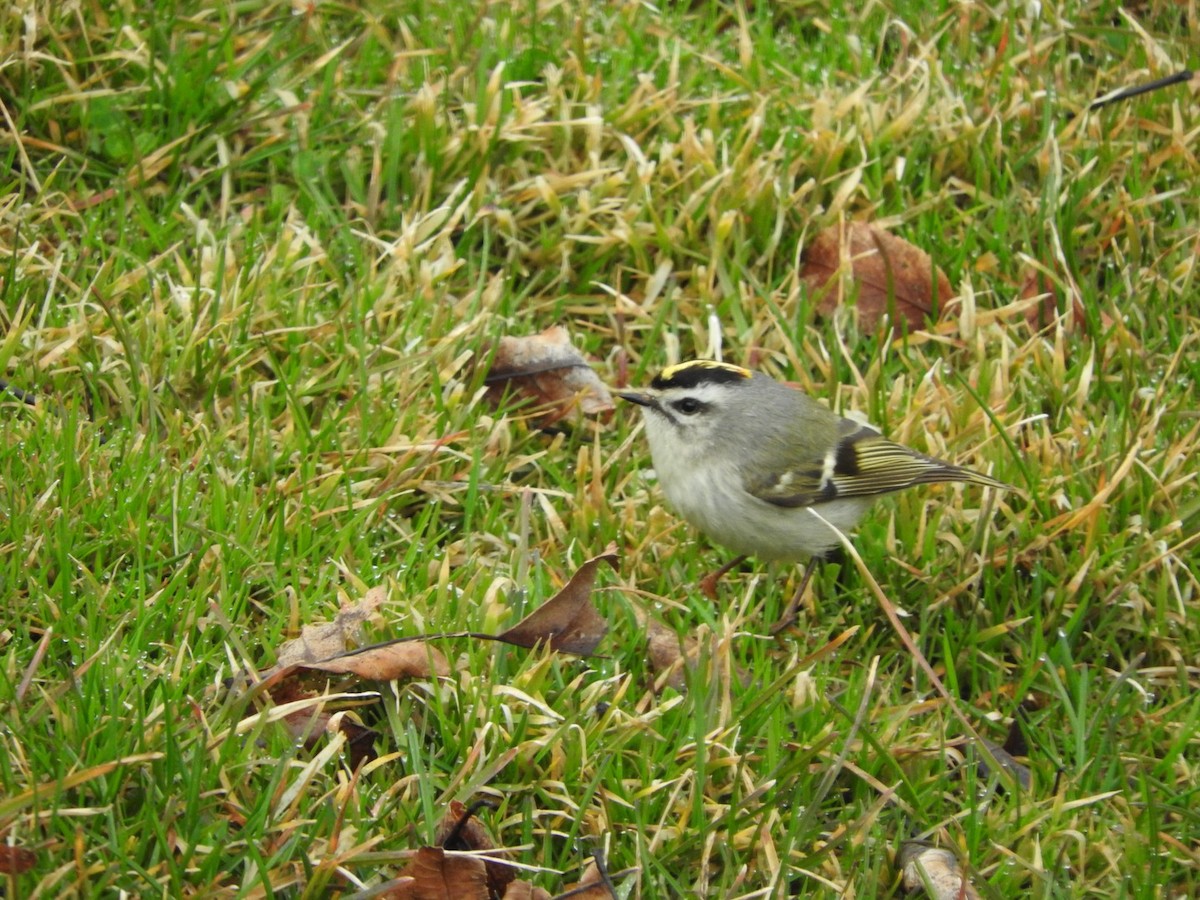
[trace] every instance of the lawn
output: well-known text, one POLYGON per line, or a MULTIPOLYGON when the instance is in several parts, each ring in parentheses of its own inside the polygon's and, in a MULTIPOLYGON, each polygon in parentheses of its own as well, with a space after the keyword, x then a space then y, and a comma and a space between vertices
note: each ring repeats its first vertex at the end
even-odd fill
POLYGON ((595 861, 612 877, 588 897, 899 896, 916 841, 947 850, 982 898, 1200 896, 1200 415, 1200 82, 1194 79, 1090 110, 1094 98, 1196 65, 1200 25, 1195 3, 806 3, 427 2, 27 3, 0 12, 0 379, 0 893, 7 897, 426 897, 403 880, 443 849, 464 804, 528 887, 519 896, 559 896, 595 861), (862 413, 897 441, 1009 482, 1015 491, 932 485, 883 500, 806 594, 795 627, 772 637, 801 568, 751 561, 727 574, 710 600, 697 585, 729 556, 673 514, 655 484, 637 409, 558 406, 553 423, 527 394, 486 379, 502 337, 526 338, 557 324, 609 386, 643 386, 668 363, 715 355, 792 382, 843 413, 862 413), (926 253, 953 289, 916 325, 869 322, 845 253, 825 288, 811 278, 814 245, 864 222, 926 253), (589 599, 609 629, 591 656, 485 640, 550 601, 585 561, 614 547, 589 599), (424 635, 427 667, 385 677, 273 670, 301 638, 362 612, 363 624, 337 632, 349 648, 424 635))

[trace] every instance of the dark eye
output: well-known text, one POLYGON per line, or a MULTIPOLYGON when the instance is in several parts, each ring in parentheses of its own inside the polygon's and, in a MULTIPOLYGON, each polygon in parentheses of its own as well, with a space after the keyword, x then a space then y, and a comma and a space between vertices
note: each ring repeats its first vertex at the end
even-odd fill
POLYGON ((702 410, 704 405, 700 400, 690 397, 686 397, 672 404, 676 410, 685 415, 691 416, 696 414, 702 410))

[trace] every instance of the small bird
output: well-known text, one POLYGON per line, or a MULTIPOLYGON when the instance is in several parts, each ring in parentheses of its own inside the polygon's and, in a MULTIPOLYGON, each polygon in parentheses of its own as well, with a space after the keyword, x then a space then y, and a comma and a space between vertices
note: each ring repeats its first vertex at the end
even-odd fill
POLYGON ((740 555, 707 580, 707 593, 718 578, 750 555, 766 560, 797 561, 807 557, 812 560, 785 617, 773 630, 787 626, 818 562, 841 542, 833 529, 846 533, 855 527, 877 497, 917 485, 942 482, 966 482, 1007 490, 1003 482, 918 452, 884 438, 875 428, 835 414, 802 392, 766 376, 735 365, 700 359, 665 368, 646 389, 619 391, 617 395, 642 407, 645 429, 659 483, 675 512, 715 541, 740 555))

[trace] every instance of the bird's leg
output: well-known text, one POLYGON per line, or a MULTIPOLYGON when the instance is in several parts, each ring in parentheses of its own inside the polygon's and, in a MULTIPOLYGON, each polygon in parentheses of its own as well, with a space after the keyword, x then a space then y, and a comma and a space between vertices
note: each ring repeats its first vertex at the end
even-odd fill
POLYGON ((795 623, 800 603, 817 567, 822 561, 822 557, 814 556, 807 565, 800 584, 791 599, 782 616, 770 629, 771 635, 776 635, 790 627, 795 623))
POLYGON ((707 575, 700 580, 699 585, 700 591, 711 600, 717 600, 716 586, 718 581, 731 570, 740 565, 748 558, 744 554, 732 560, 717 570, 707 575))

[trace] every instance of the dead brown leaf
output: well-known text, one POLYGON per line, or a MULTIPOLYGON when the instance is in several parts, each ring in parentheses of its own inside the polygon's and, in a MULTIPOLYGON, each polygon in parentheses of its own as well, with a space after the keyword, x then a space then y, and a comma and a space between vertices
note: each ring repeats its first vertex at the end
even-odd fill
POLYGON ((555 896, 552 900, 616 900, 616 896, 603 882, 587 883, 582 883, 561 894, 555 896))
POLYGON ((686 670, 695 664, 700 649, 694 638, 682 639, 673 631, 652 617, 646 617, 645 621, 648 649, 648 657, 653 671, 657 673, 654 687, 656 692, 667 686, 681 692, 686 689, 686 670))
POLYGON ((635 617, 647 636, 647 654, 652 670, 656 673, 653 688, 656 693, 668 687, 681 692, 687 689, 687 674, 700 664, 702 651, 707 647, 711 667, 708 673, 711 677, 721 680, 730 679, 745 688, 751 683, 750 674, 741 668, 733 665, 727 654, 721 652, 721 642, 716 635, 708 633, 703 642, 692 634, 682 637, 641 609, 635 611, 635 617))
POLYGON ((449 676, 450 669, 449 663, 441 652, 424 641, 411 639, 399 639, 347 652, 333 658, 302 663, 299 668, 338 674, 351 674, 367 680, 388 681, 400 679, 439 676, 449 676))
POLYGON ((515 878, 513 868, 507 861, 513 851, 499 850, 483 824, 474 814, 479 808, 491 805, 484 800, 468 805, 452 800, 436 830, 437 846, 420 848, 395 878, 377 888, 378 896, 399 900, 564 900, 616 900, 614 880, 636 873, 638 869, 627 869, 610 875, 605 868, 602 853, 594 852, 579 882, 565 892, 554 897, 546 890, 515 878))
POLYGON ((364 624, 374 615, 386 600, 386 588, 376 587, 367 591, 360 602, 342 605, 333 621, 303 626, 298 637, 283 644, 277 654, 276 668, 282 669, 292 665, 300 665, 337 656, 361 642, 364 624))
POLYGON ((974 888, 961 868, 956 856, 950 850, 928 846, 925 842, 913 841, 902 844, 899 853, 899 862, 902 869, 905 888, 910 891, 927 888, 932 900, 979 900, 980 895, 974 888))
POLYGON ((490 900, 485 863, 479 859, 448 854, 441 847, 423 847, 401 872, 397 880, 412 879, 394 887, 380 896, 393 900, 490 900))
MULTIPOLYGON (((303 740, 306 748, 311 749, 329 729, 337 710, 314 701, 311 706, 288 713, 281 719, 292 738, 303 740)), ((350 768, 357 768, 361 763, 373 761, 378 755, 373 744, 379 733, 342 714, 337 718, 336 729, 346 737, 350 768)), ((318 693, 301 687, 295 679, 285 678, 270 692, 274 703, 281 706, 288 703, 308 699, 316 700, 318 693)))
MULTIPOLYGON (((1026 321, 1032 331, 1040 331, 1052 325, 1059 316, 1059 310, 1062 303, 1062 297, 1058 282, 1043 269, 1028 265, 1024 271, 1020 296, 1022 300, 1042 299, 1027 308, 1025 312, 1026 321)), ((1086 315, 1077 291, 1069 290, 1071 307, 1070 314, 1064 317, 1064 323, 1068 331, 1078 330, 1082 333, 1086 333, 1086 315)), ((1056 265, 1052 268, 1057 272, 1061 272, 1061 267, 1056 265)))
MULTIPOLYGON (((305 748, 310 749, 316 746, 319 740, 328 730, 334 714, 328 711, 301 710, 287 714, 282 720, 292 738, 303 739, 305 748)), ((379 757, 374 748, 374 740, 377 735, 374 731, 343 717, 339 720, 337 729, 346 736, 351 768, 356 768, 361 762, 369 762, 379 757)))
POLYGON ((384 900, 400 900, 414 896, 410 893, 416 883, 416 879, 410 876, 402 876, 391 880, 381 887, 378 896, 384 900))
POLYGON ((593 857, 583 869, 583 875, 578 882, 560 894, 555 894, 551 900, 617 900, 618 895, 615 882, 619 881, 627 875, 634 875, 637 869, 624 869, 618 872, 609 872, 601 854, 593 854, 593 857))
POLYGON ((281 645, 275 666, 261 673, 251 691, 268 694, 275 705, 280 706, 298 701, 313 700, 312 704, 288 713, 282 720, 289 733, 312 747, 331 726, 346 736, 350 766, 354 767, 376 758, 375 743, 378 733, 344 714, 345 701, 319 702, 323 692, 322 684, 314 685, 314 672, 348 675, 367 680, 382 681, 450 674, 449 664, 439 651, 421 641, 395 641, 355 650, 348 648, 362 641, 364 624, 375 615, 386 599, 386 589, 378 587, 368 591, 359 602, 342 605, 333 621, 304 625, 298 638, 281 645))
MULTIPOLYGON (((1008 772, 1015 781, 1017 787, 1028 792, 1033 786, 1032 770, 1029 766, 1019 761, 1018 757, 1028 757, 1029 749, 1021 723, 1025 715, 1024 708, 1020 708, 1010 724, 1004 744, 999 745, 983 737, 982 741, 988 752, 979 755, 977 767, 980 777, 986 780, 991 777, 994 765, 1008 772)), ((973 740, 966 739, 953 742, 949 745, 960 748, 969 747, 973 740)))
POLYGON ((928 319, 942 317, 955 298, 948 278, 924 250, 869 223, 851 222, 844 227, 832 226, 819 233, 804 251, 801 276, 819 299, 817 311, 826 317, 845 302, 847 291, 842 288, 841 276, 846 275, 858 288, 856 307, 862 332, 873 332, 884 315, 888 313, 893 339, 905 332, 925 328, 928 319))
POLYGON ((26 848, 0 844, 0 874, 7 875, 20 875, 32 869, 36 863, 36 853, 26 848))
POLYGON ((594 859, 588 862, 578 883, 572 886, 565 892, 555 896, 552 900, 614 900, 618 896, 613 889, 611 879, 601 869, 594 859))
POLYGON ((496 846, 482 824, 475 815, 476 807, 469 807, 458 801, 451 801, 448 809, 438 827, 435 837, 436 844, 446 849, 467 851, 474 850, 492 850, 496 846))
MULTIPOLYGON (((1029 791, 1032 786, 1032 774, 1030 768, 1017 760, 1016 756, 1008 751, 1003 747, 985 739, 984 743, 986 744, 991 756, 999 767, 1008 771, 1022 790, 1029 791)), ((986 757, 980 759, 978 766, 981 778, 989 779, 992 768, 986 757)))
POLYGON ((485 380, 490 398, 497 403, 509 389, 529 399, 538 407, 546 410, 539 420, 542 426, 553 424, 577 409, 586 415, 598 415, 610 412, 615 408, 611 395, 579 351, 572 345, 567 329, 561 326, 552 326, 538 334, 524 337, 504 336, 498 343, 490 369, 485 380))
POLYGON ((386 590, 379 587, 370 589, 359 602, 342 606, 332 622, 305 624, 299 637, 282 645, 278 653, 276 666, 261 673, 258 688, 268 690, 276 704, 317 695, 298 686, 307 671, 351 675, 365 680, 380 681, 449 675, 450 669, 444 654, 422 640, 403 639, 375 644, 359 649, 352 649, 363 638, 363 625, 375 614, 386 599, 386 590))
POLYGON ((557 594, 514 626, 495 638, 519 646, 531 648, 544 643, 554 650, 584 656, 592 655, 607 631, 607 623, 591 602, 590 597, 599 564, 605 562, 617 569, 617 555, 612 545, 604 553, 586 561, 557 594))
POLYGON ((551 895, 546 890, 523 881, 513 881, 508 887, 503 896, 503 900, 552 900, 551 895))
MULTIPOLYGON (((316 660, 271 671, 269 694, 276 705, 321 697, 321 692, 306 687, 305 672, 319 672, 350 675, 366 680, 391 681, 407 678, 442 676, 450 674, 450 667, 443 654, 423 641, 410 640, 386 643, 346 653, 328 660, 316 660)), ((315 702, 311 707, 297 710, 283 717, 283 722, 293 736, 304 740, 310 748, 330 726, 333 716, 339 711, 338 704, 326 706, 315 702)), ((347 738, 351 768, 377 758, 374 744, 378 733, 344 715, 338 717, 336 726, 347 738)))
MULTIPOLYGON (((458 801, 452 801, 437 830, 436 843, 445 850, 473 851, 480 850, 489 851, 495 849, 495 844, 482 823, 475 815, 476 809, 484 804, 473 804, 470 808, 458 801)), ((485 860, 488 887, 492 897, 502 897, 515 876, 514 871, 509 866, 485 860)))
MULTIPOLYGON (((468 632, 399 639, 347 651, 347 646, 361 640, 362 626, 377 610, 385 598, 382 589, 371 590, 359 603, 344 605, 333 622, 304 626, 300 637, 280 647, 278 665, 261 673, 248 690, 249 697, 268 697, 277 706, 300 702, 304 704, 281 718, 291 734, 311 747, 331 726, 346 735, 351 767, 376 758, 375 741, 379 734, 348 717, 345 707, 362 705, 356 698, 340 696, 325 702, 321 699, 330 687, 327 675, 342 675, 369 681, 394 681, 406 678, 448 677, 452 672, 446 657, 429 642, 435 638, 464 637, 494 640, 528 648, 546 644, 555 651, 591 656, 607 631, 607 623, 589 600, 599 564, 604 561, 616 568, 616 553, 611 545, 606 552, 585 562, 556 596, 500 636, 468 632)), ((512 876, 505 866, 491 873, 494 897, 500 897, 512 876)))

